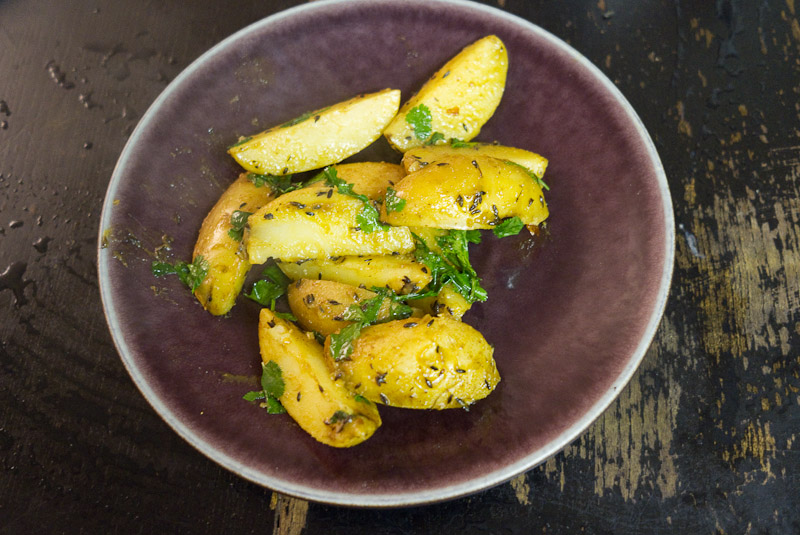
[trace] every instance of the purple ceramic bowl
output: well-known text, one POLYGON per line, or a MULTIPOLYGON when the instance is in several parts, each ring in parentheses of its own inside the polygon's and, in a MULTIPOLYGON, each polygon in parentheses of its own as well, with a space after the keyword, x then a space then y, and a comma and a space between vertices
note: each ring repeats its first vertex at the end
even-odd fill
MULTIPOLYGON (((175 431, 209 458, 249 480, 284 493, 315 501, 354 506, 403 506, 445 500, 491 487, 538 465, 575 439, 603 412, 629 380, 645 354, 664 310, 673 263, 674 229, 670 195, 657 152, 637 115, 612 83, 575 50, 533 24, 480 4, 430 0, 319 1, 280 13, 240 31, 204 54, 171 83, 141 120, 118 161, 103 208, 99 273, 103 301, 113 339, 133 380, 150 403, 175 431), (360 93, 393 87, 406 98, 440 66, 464 46, 488 34, 497 34, 508 46, 510 66, 504 99, 479 138, 528 149, 548 156, 549 236, 534 245, 522 237, 498 240, 489 235, 471 251, 490 297, 465 317, 493 344, 502 380, 496 392, 467 411, 455 410, 436 412, 382 408, 383 426, 368 442, 344 451, 316 443, 286 415, 274 416, 242 399, 261 371, 256 331, 258 305, 242 298, 228 318, 209 316, 176 279, 154 279, 150 268, 154 249, 167 246, 174 258, 189 259, 203 217, 239 171, 224 149, 242 136, 360 93)), ((385 142, 377 142, 357 159, 400 161, 385 142)))

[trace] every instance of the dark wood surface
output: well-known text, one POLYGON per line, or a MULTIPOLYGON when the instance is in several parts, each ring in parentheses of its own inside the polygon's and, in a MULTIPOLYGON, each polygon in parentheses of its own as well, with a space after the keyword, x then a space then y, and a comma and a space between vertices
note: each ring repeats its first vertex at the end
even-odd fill
POLYGON ((637 110, 656 143, 668 175, 678 227, 673 285, 664 320, 641 368, 616 402, 584 435, 546 463, 503 485, 473 496, 438 505, 388 511, 345 509, 288 498, 247 482, 215 465, 178 437, 147 404, 126 373, 111 340, 100 303, 96 265, 100 207, 118 155, 139 118, 171 79, 206 49, 247 24, 301 2, 196 0, 163 2, 0 0, 0 460, 0 533, 21 533, 400 533, 800 533, 800 35, 800 5, 787 1, 567 0, 561 2, 509 0, 486 3, 528 19, 570 43, 609 76, 637 110))

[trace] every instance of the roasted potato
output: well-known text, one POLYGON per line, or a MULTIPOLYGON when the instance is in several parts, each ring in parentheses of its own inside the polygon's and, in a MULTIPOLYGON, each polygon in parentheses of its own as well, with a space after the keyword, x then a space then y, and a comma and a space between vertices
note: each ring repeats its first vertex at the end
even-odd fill
POLYGON ((503 219, 515 216, 520 218, 525 225, 537 225, 547 218, 548 211, 542 190, 526 169, 516 164, 486 156, 467 156, 458 154, 446 156, 408 175, 395 186, 396 197, 407 202, 401 211, 387 212, 385 205, 380 212, 382 220, 392 225, 422 226, 446 229, 489 229, 499 224, 503 219))
POLYGON ((352 184, 354 193, 365 195, 371 199, 376 200, 383 197, 388 187, 400 181, 407 174, 401 165, 384 162, 355 162, 357 163, 338 164, 334 166, 340 179, 352 184))
POLYGON ((493 391, 500 379, 493 357, 493 349, 479 332, 469 325, 447 317, 425 317, 391 321, 366 327, 353 342, 353 350, 349 357, 336 361, 330 356, 331 337, 326 338, 325 356, 346 388, 375 402, 398 407, 425 409, 465 408, 493 391))
MULTIPOLYGON (((325 280, 317 280, 301 279, 289 285, 287 294, 289 305, 300 326, 307 331, 313 331, 328 336, 353 322, 345 319, 346 312, 350 305, 357 304, 377 296, 375 292, 347 284, 325 280)), ((385 297, 377 314, 378 321, 382 321, 392 317, 393 310, 397 305, 385 297)), ((421 309, 414 309, 412 314, 418 316, 423 315, 421 309)))
POLYGON ((279 400, 290 416, 307 432, 317 440, 330 446, 343 448, 354 446, 369 438, 382 423, 375 404, 356 397, 339 383, 333 381, 320 344, 293 324, 275 316, 268 308, 263 308, 259 318, 259 341, 262 360, 266 363, 273 360, 280 369, 285 388, 279 400))
POLYGON ((424 312, 433 316, 447 316, 460 321, 465 313, 471 308, 471 303, 466 299, 454 288, 452 284, 448 283, 441 288, 436 296, 410 300, 409 304, 420 309, 424 312))
POLYGON ((407 294, 415 292, 427 286, 432 279, 428 269, 425 265, 415 261, 413 257, 408 255, 377 255, 375 256, 344 256, 322 260, 313 260, 291 263, 282 262, 278 263, 281 270, 291 279, 321 279, 339 282, 354 286, 375 287, 386 287, 398 294, 407 294))
POLYGON ((232 229, 231 216, 236 211, 253 212, 273 198, 272 190, 268 187, 258 187, 243 173, 226 189, 203 221, 193 253, 193 259, 202 256, 209 264, 208 274, 199 286, 195 289, 194 294, 206 310, 215 315, 224 315, 232 308, 241 289, 250 266, 244 246, 241 240, 234 239, 228 232, 232 229))
POLYGON ((398 111, 400 100, 400 90, 386 89, 375 93, 357 96, 349 100, 304 115, 287 123, 276 126, 252 137, 244 138, 227 151, 246 170, 261 174, 286 175, 316 169, 339 162, 363 149, 376 140, 398 111))
POLYGON ((494 144, 472 143, 452 145, 448 144, 436 145, 414 148, 403 154, 402 164, 408 174, 412 173, 433 162, 449 155, 456 154, 471 156, 479 155, 493 157, 501 160, 510 161, 523 166, 540 178, 544 176, 548 162, 543 156, 523 149, 494 144))
POLYGON ((364 208, 364 204, 354 197, 338 193, 336 189, 319 183, 281 195, 249 217, 250 232, 247 242, 247 251, 251 262, 255 264, 262 263, 271 258, 289 261, 312 259, 322 259, 345 255, 376 255, 408 252, 414 250, 414 242, 409 229, 399 226, 368 232, 360 228, 357 217, 364 208))
POLYGON ((498 37, 491 35, 477 41, 466 47, 450 60, 429 79, 416 94, 403 105, 398 114, 385 129, 384 134, 390 144, 403 153, 414 147, 422 146, 433 132, 441 133, 446 139, 455 138, 467 141, 477 136, 485 122, 492 116, 500 101, 504 91, 508 64, 506 47, 498 37), (425 105, 430 112, 430 132, 423 136, 413 125, 414 119, 409 120, 409 113, 421 105, 425 105))

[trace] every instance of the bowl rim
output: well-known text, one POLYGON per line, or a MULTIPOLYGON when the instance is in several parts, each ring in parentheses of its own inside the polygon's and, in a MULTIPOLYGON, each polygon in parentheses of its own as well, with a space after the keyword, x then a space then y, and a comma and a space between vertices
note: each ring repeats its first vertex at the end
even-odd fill
POLYGON ((629 382, 645 357, 659 326, 666 307, 674 267, 675 245, 675 221, 667 177, 655 146, 641 119, 621 92, 602 71, 574 48, 550 32, 523 18, 490 6, 464 0, 428 0, 424 2, 472 10, 476 13, 501 19, 542 38, 578 63, 595 81, 599 82, 632 123, 639 141, 643 143, 657 180, 664 214, 664 261, 656 300, 643 334, 626 365, 605 393, 576 421, 543 447, 500 469, 462 483, 434 488, 429 490, 380 494, 331 492, 265 474, 227 455, 225 451, 211 445, 183 422, 155 392, 141 372, 125 339, 111 291, 107 257, 103 257, 105 234, 110 225, 114 198, 123 174, 146 127, 158 116, 157 111, 186 80, 216 54, 249 35, 289 18, 306 13, 359 4, 397 3, 405 0, 320 0, 287 9, 250 24, 227 37, 196 58, 167 85, 145 112, 124 147, 112 173, 101 212, 98 242, 98 275, 102 304, 113 342, 128 373, 139 390, 160 417, 182 438, 209 459, 249 481, 278 492, 306 500, 335 505, 358 507, 403 507, 441 502, 469 495, 501 484, 537 466, 566 447, 577 438, 601 416, 629 382))

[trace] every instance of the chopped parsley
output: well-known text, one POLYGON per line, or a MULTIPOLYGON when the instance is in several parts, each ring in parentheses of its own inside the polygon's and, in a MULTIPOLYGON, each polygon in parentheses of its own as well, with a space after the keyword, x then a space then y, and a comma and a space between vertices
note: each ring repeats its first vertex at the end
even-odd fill
POLYGON ((362 209, 356 216, 356 222, 360 230, 366 233, 370 233, 379 230, 386 230, 390 227, 379 220, 379 212, 371 200, 365 195, 355 193, 353 190, 354 185, 339 178, 335 167, 329 166, 324 169, 321 173, 326 185, 330 187, 335 187, 338 193, 352 197, 361 201, 363 205, 362 209))
POLYGON ((461 295, 470 302, 485 301, 488 296, 469 260, 468 243, 480 243, 480 232, 476 230, 449 230, 446 234, 436 237, 436 242, 441 252, 434 252, 423 239, 414 234, 416 243, 415 258, 429 268, 432 277, 428 292, 414 297, 436 295, 443 286, 450 282, 461 295))
POLYGON ((341 329, 339 333, 331 334, 330 354, 335 361, 345 360, 352 354, 354 342, 364 327, 381 322, 407 318, 411 315, 412 311, 411 307, 401 302, 401 298, 386 288, 373 287, 372 291, 378 295, 349 306, 342 315, 342 319, 355 322, 341 329), (390 299, 389 308, 389 315, 379 321, 378 314, 386 299, 390 299))
POLYGON ((285 294, 288 286, 291 281, 280 269, 277 265, 273 264, 264 269, 262 273, 262 278, 254 283, 251 288, 250 292, 245 294, 245 297, 257 302, 263 306, 270 308, 276 316, 292 321, 296 321, 296 319, 292 314, 275 311, 276 300, 285 294))
POLYGON ((420 104, 408 111, 405 118, 406 122, 411 126, 414 131, 415 135, 419 140, 426 141, 432 134, 432 116, 429 108, 424 104, 420 104))
POLYGON ((252 136, 246 136, 248 137, 243 137, 241 138, 235 143, 229 146, 228 149, 234 148, 244 144, 248 142, 252 139, 252 136))
POLYGON ((479 144, 476 142, 469 142, 456 138, 450 138, 449 142, 450 142, 451 147, 456 148, 472 148, 477 146, 479 144))
POLYGON ((245 227, 247 225, 248 219, 252 212, 236 210, 232 214, 230 220, 231 226, 232 228, 228 230, 229 237, 236 241, 242 241, 245 227))
POLYGON ((400 212, 404 208, 406 204, 406 200, 401 198, 397 197, 395 188, 394 190, 391 186, 387 188, 386 194, 384 198, 384 205, 386 209, 387 214, 393 212, 400 212))
POLYGON ((278 175, 260 174, 249 172, 246 177, 257 187, 261 187, 265 185, 270 187, 275 195, 278 196, 293 190, 298 189, 304 185, 292 182, 292 175, 278 175))
POLYGON ((518 216, 514 216, 505 220, 493 229, 493 233, 499 238, 516 235, 525 227, 525 225, 518 216))
POLYGON ((537 184, 541 188, 549 191, 550 187, 549 189, 548 185, 543 181, 544 180, 528 168, 518 163, 506 160, 506 163, 509 165, 518 167, 525 171, 537 184))
POLYGON ((445 136, 439 132, 435 132, 423 143, 426 145, 435 145, 446 140, 445 136))
POLYGON ((248 392, 242 397, 247 401, 256 401, 263 400, 262 407, 266 408, 269 414, 279 414, 287 412, 278 400, 285 390, 285 383, 282 377, 282 372, 278 364, 271 360, 266 363, 262 363, 262 369, 261 384, 262 390, 248 392))
POLYGON ((179 261, 173 264, 165 261, 152 261, 151 269, 154 276, 159 277, 171 274, 176 274, 184 285, 186 285, 193 293, 206 277, 210 266, 208 262, 202 255, 197 255, 190 264, 183 261, 179 261))

